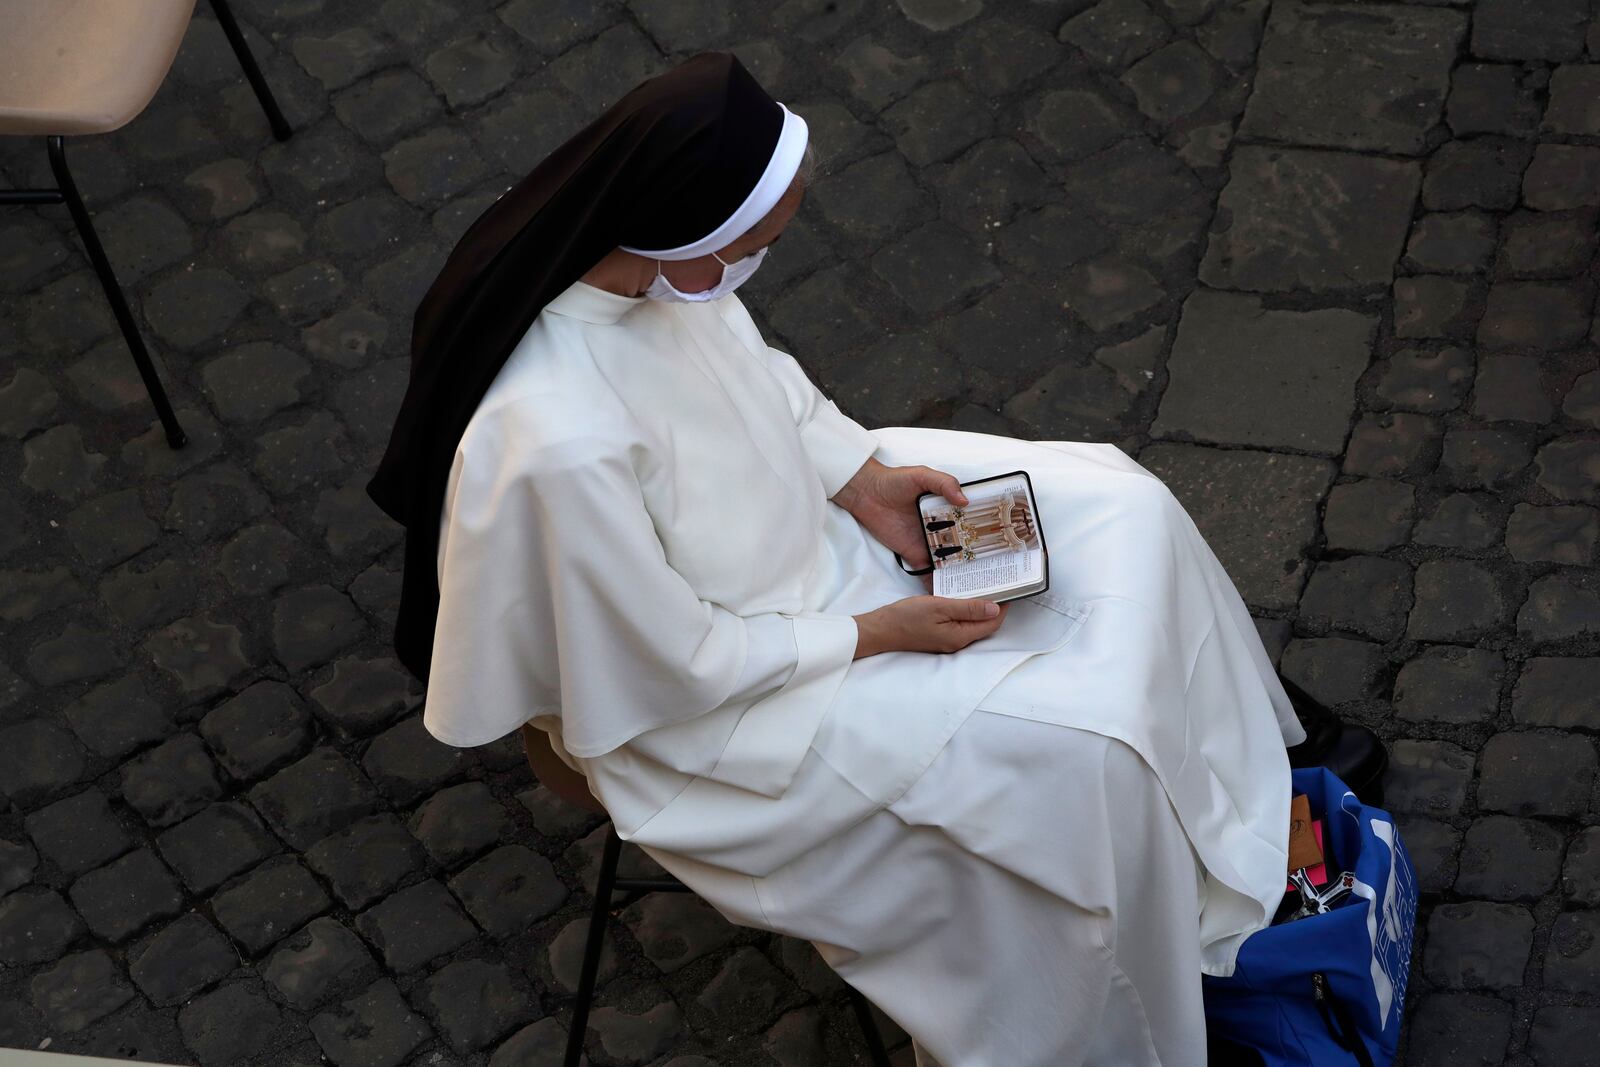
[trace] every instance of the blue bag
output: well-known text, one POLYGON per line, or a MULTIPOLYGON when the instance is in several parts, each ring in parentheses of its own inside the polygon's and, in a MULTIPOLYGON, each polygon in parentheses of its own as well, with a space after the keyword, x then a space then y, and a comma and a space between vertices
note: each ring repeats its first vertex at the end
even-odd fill
POLYGON ((1322 817, 1330 875, 1346 870, 1355 874, 1352 891, 1332 904, 1330 911, 1263 928, 1242 941, 1234 974, 1225 978, 1203 976, 1207 1028, 1217 1036, 1257 1050, 1268 1067, 1390 1067, 1395 1057, 1409 969, 1417 898, 1416 872, 1389 813, 1363 803, 1326 767, 1292 770, 1294 792, 1308 794, 1313 818, 1322 817))

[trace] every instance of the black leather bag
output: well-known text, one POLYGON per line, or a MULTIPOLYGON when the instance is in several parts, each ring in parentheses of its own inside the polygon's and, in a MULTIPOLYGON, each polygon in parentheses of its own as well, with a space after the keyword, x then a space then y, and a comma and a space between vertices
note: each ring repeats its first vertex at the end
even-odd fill
POLYGON ((1327 768, 1348 785, 1363 804, 1378 806, 1383 804, 1383 776, 1388 763, 1388 753, 1380 738, 1368 727, 1340 721, 1331 711, 1296 684, 1280 675, 1280 679, 1307 733, 1306 741, 1288 749, 1291 768, 1322 766, 1327 768))

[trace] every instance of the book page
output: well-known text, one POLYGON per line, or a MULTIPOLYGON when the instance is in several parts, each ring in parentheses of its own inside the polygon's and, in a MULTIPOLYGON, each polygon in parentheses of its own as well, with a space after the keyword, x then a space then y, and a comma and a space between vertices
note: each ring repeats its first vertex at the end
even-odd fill
POLYGON ((1027 480, 1020 474, 965 487, 969 504, 960 508, 941 497, 924 497, 921 502, 922 516, 933 559, 934 595, 954 597, 983 597, 1002 593, 1042 580, 1044 572, 1043 550, 1027 480))

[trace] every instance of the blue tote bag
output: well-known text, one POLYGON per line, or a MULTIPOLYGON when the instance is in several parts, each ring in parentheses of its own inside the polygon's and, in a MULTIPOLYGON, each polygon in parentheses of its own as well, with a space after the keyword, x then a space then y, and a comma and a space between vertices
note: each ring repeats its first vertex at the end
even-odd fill
POLYGON ((1317 767, 1292 770, 1294 792, 1308 794, 1313 817, 1324 819, 1324 845, 1333 863, 1329 870, 1353 872, 1352 889, 1326 912, 1260 929, 1241 944, 1234 975, 1224 978, 1204 976, 1205 1013, 1212 1034, 1257 1050, 1269 1067, 1390 1067, 1395 1057, 1409 969, 1417 898, 1416 871, 1388 812, 1361 803, 1333 772, 1317 767))

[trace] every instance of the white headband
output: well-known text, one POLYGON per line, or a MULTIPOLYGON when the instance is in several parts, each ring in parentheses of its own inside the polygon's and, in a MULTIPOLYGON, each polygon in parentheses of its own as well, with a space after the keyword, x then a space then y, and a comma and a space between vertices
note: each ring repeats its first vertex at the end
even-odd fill
POLYGON ((755 225, 773 208, 787 189, 799 167, 808 139, 808 129, 804 120, 780 103, 784 113, 784 120, 775 148, 763 173, 742 204, 713 232, 696 241, 672 249, 650 250, 620 245, 623 251, 668 261, 694 259, 722 248, 755 225))

